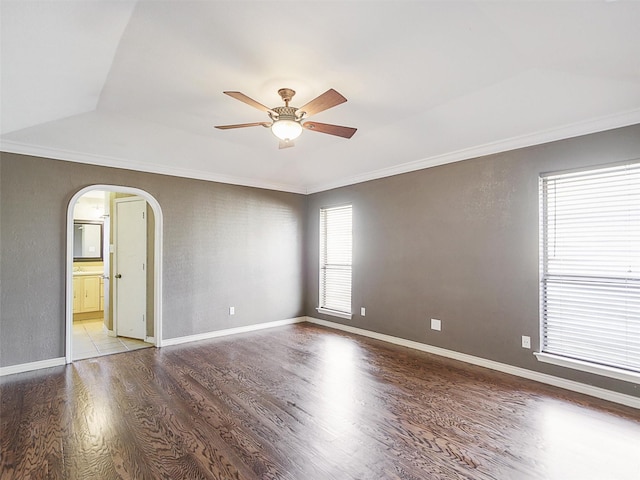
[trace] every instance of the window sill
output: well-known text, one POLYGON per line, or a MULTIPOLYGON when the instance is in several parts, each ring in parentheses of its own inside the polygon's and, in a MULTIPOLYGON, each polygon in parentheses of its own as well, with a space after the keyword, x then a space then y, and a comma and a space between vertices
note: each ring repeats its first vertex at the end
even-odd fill
POLYGON ((534 352, 534 354, 539 361, 564 367, 625 381, 636 384, 640 384, 640 373, 638 373, 622 369, 611 367, 551 354, 539 352, 534 352))
POLYGON ((319 313, 332 316, 341 318, 349 320, 352 319, 352 314, 350 313, 333 310, 328 309, 320 307, 316 308, 316 309, 319 313))

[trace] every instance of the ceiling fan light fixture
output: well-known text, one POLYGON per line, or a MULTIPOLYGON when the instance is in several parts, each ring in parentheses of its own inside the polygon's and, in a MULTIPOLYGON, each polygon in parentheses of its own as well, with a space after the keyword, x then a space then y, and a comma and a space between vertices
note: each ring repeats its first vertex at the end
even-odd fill
POLYGON ((294 120, 282 119, 273 122, 271 129, 274 135, 278 138, 283 141, 290 141, 294 140, 299 137, 303 129, 300 123, 294 120))
POLYGON ((262 126, 270 129, 279 140, 279 149, 288 148, 294 146, 294 140, 301 135, 303 128, 317 132, 333 135, 345 138, 351 138, 358 129, 355 128, 323 123, 306 121, 307 117, 311 116, 346 102, 346 98, 333 89, 329 89, 300 108, 289 106, 289 102, 295 94, 294 90, 287 88, 283 88, 277 91, 286 105, 270 108, 237 91, 228 91, 222 92, 231 97, 268 114, 271 122, 257 122, 228 125, 221 125, 214 127, 223 130, 257 126, 262 126))

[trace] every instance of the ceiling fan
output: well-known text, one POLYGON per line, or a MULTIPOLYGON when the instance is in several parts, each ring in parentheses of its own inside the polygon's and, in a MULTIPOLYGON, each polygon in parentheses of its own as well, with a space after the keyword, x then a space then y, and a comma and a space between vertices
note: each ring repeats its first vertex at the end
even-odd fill
POLYGON ((303 128, 309 130, 347 138, 351 138, 358 129, 355 128, 309 121, 302 121, 313 115, 343 103, 348 100, 334 89, 330 89, 299 108, 288 106, 296 92, 289 88, 283 88, 277 91, 286 105, 284 106, 269 108, 238 91, 228 91, 222 92, 268 114, 270 121, 216 126, 220 130, 258 126, 269 128, 280 141, 280 149, 294 146, 294 141, 302 132, 303 128))

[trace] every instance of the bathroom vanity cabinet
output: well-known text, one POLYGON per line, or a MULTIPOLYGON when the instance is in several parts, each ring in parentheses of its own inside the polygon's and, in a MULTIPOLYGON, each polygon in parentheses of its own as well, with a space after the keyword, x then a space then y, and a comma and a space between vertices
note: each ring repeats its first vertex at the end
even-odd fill
POLYGON ((86 275, 84 276, 74 276, 73 281, 73 313, 80 313, 100 311, 103 302, 101 293, 102 287, 102 278, 98 275, 86 275))

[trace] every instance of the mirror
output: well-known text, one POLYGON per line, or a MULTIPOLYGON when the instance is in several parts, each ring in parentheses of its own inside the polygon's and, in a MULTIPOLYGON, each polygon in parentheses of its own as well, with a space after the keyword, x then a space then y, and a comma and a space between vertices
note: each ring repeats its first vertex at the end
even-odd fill
POLYGON ((100 222, 74 221, 74 235, 73 248, 74 262, 83 261, 103 261, 103 224, 100 222))

